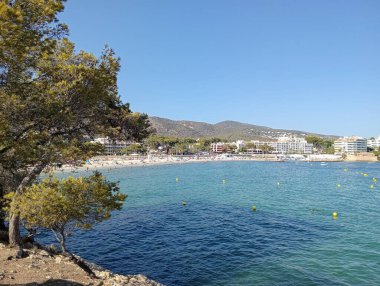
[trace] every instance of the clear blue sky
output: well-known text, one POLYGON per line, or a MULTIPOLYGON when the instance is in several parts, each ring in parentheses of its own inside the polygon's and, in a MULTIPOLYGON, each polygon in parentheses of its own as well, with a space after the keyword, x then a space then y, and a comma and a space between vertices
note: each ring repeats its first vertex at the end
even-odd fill
POLYGON ((124 101, 130 102, 133 110, 171 119, 183 119, 214 123, 225 120, 233 120, 277 128, 294 129, 330 134, 371 136, 380 134, 380 0, 320 0, 316 1, 292 0, 228 0, 69 0, 60 18, 70 26, 70 38, 76 43, 77 48, 89 51, 98 55, 107 42, 121 58, 122 67, 119 78, 120 93, 124 101))

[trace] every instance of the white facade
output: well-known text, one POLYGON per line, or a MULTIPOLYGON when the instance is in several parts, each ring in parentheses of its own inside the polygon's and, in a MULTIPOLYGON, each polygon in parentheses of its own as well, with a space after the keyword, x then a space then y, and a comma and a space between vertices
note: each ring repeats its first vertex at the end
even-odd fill
POLYGON ((280 137, 277 142, 271 142, 255 141, 253 142, 256 146, 260 147, 258 146, 268 145, 273 148, 276 153, 287 154, 312 154, 313 150, 313 144, 307 143, 307 142, 304 138, 290 137, 280 137))
POLYGON ((232 144, 236 145, 237 149, 242 149, 245 145, 244 141, 242 140, 238 140, 232 144))
POLYGON ((348 137, 340 138, 334 142, 334 146, 335 152, 338 152, 351 154, 363 152, 367 152, 367 139, 360 137, 355 136, 351 137, 348 137))
POLYGON ((120 141, 114 141, 107 138, 97 138, 92 141, 92 142, 97 143, 99 143, 103 145, 105 150, 104 149, 104 154, 107 155, 114 155, 119 154, 121 150, 125 148, 131 144, 130 142, 120 141))
POLYGON ((372 148, 376 149, 380 147, 380 135, 379 137, 371 139, 368 139, 367 142, 367 146, 372 148))

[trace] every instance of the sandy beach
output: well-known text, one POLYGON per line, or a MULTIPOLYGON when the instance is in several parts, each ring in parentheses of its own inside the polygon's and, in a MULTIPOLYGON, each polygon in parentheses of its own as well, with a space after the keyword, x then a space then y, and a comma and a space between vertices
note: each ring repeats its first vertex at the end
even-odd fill
POLYGON ((77 172, 99 170, 132 167, 151 166, 158 165, 179 164, 201 162, 226 161, 268 161, 279 162, 284 161, 275 155, 267 154, 268 155, 250 156, 233 156, 229 157, 220 155, 218 156, 100 156, 94 157, 87 161, 81 166, 65 165, 59 168, 55 168, 54 171, 71 172, 77 172))
MULTIPOLYGON (((290 160, 300 160, 300 157, 286 157, 275 154, 253 155, 238 155, 228 156, 224 154, 223 155, 209 156, 169 156, 164 155, 158 156, 100 156, 94 157, 88 160, 82 166, 65 165, 59 168, 55 168, 54 171, 71 172, 78 172, 98 170, 132 167, 153 166, 157 165, 180 164, 202 162, 227 161, 259 161, 282 162, 290 160)), ((302 158, 302 161, 311 161, 316 162, 327 161, 325 162, 341 161, 340 157, 319 156, 313 155, 312 157, 306 158, 302 158)))

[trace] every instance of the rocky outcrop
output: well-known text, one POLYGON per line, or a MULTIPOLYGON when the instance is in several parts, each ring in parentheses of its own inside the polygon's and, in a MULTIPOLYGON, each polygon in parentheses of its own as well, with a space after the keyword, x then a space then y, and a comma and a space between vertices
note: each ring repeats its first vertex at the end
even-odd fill
POLYGON ((16 258, 20 256, 20 251, 10 248, 5 245, 0 243, 0 285, 49 285, 78 286, 82 285, 103 286, 164 286, 142 275, 122 275, 116 274, 97 265, 89 262, 76 255, 74 260, 72 257, 54 253, 42 248, 35 244, 30 244, 22 250, 22 258, 16 258), (90 276, 86 270, 88 267, 96 276, 90 276), (80 266, 82 263, 86 267, 80 266))

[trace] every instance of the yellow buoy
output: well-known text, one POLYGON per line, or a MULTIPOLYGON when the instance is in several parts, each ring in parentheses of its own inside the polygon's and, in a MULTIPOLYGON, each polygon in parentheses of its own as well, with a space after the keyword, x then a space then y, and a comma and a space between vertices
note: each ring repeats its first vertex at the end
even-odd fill
POLYGON ((340 188, 341 186, 341 184, 337 184, 337 187, 340 188))
POLYGON ((370 188, 373 189, 374 189, 374 185, 371 185, 370 188))
POLYGON ((377 181, 377 179, 375 178, 373 178, 373 182, 376 183, 377 181))
POLYGON ((364 175, 363 173, 364 177, 368 177, 368 174, 365 173, 364 175))
POLYGON ((186 201, 182 201, 182 205, 185 206, 186 206, 187 202, 186 204, 186 201))
POLYGON ((177 182, 179 182, 179 178, 177 176, 176 181, 177 182))
POLYGON ((223 184, 226 184, 226 180, 224 179, 222 180, 223 184))
POLYGON ((252 207, 252 211, 256 211, 257 207, 256 209, 256 205, 253 205, 252 207))
POLYGON ((337 212, 333 212, 333 218, 336 219, 338 218, 338 213, 337 212))

